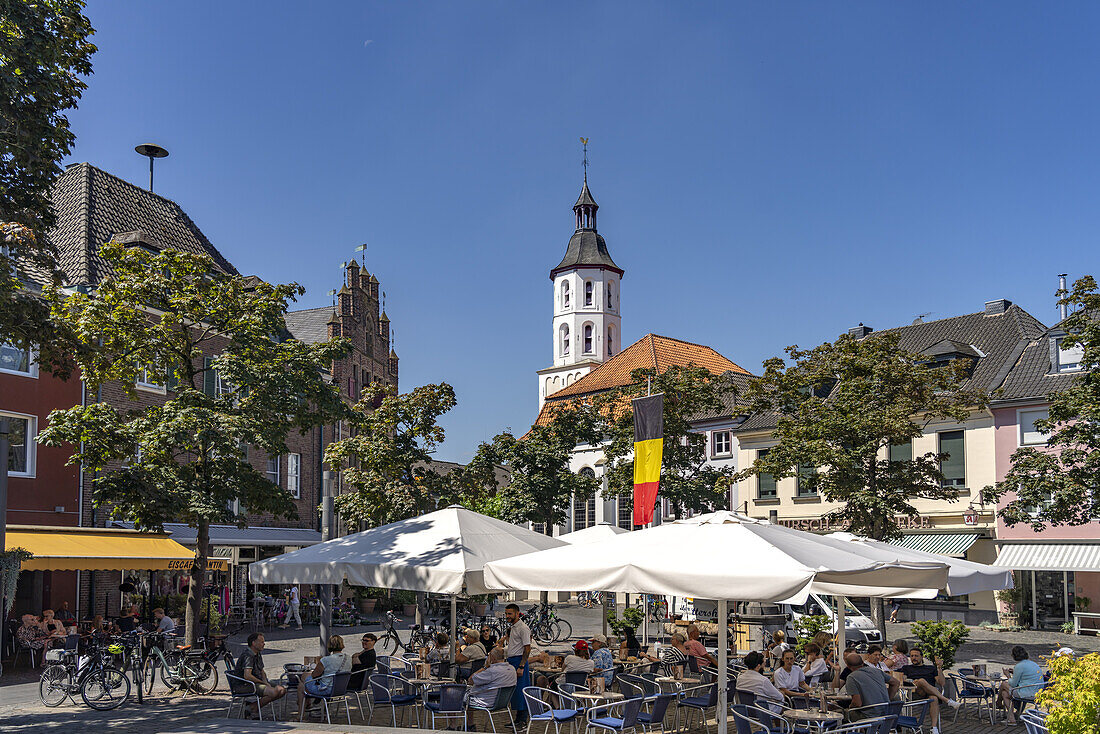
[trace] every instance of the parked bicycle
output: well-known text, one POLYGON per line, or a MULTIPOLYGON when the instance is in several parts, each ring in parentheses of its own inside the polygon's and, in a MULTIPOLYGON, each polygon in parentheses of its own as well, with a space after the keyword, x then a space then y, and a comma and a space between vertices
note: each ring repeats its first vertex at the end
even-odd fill
POLYGON ((399 650, 406 651, 415 651, 422 647, 431 647, 437 627, 430 625, 412 625, 410 629, 410 638, 408 644, 402 642, 396 626, 400 620, 392 611, 387 611, 382 618, 384 632, 376 642, 376 646, 383 654, 390 655, 395 653, 399 650))
POLYGON ((185 695, 189 691, 202 695, 209 694, 217 688, 219 677, 216 664, 207 658, 207 651, 184 645, 166 651, 162 650, 163 642, 166 636, 162 633, 151 633, 155 643, 149 647, 149 655, 143 663, 141 679, 144 691, 151 694, 159 669, 161 682, 170 691, 183 690, 185 695))
POLYGON ((545 645, 566 640, 572 635, 572 628, 568 620, 558 617, 552 604, 540 604, 526 611, 522 618, 531 630, 532 636, 536 642, 545 645))
POLYGON ((77 692, 85 704, 94 710, 113 710, 123 703, 130 697, 131 685, 123 671, 111 664, 112 658, 123 654, 124 648, 119 642, 101 643, 93 640, 89 642, 88 654, 82 665, 77 649, 56 649, 47 651, 45 658, 46 666, 41 675, 39 687, 40 699, 45 706, 56 707, 71 699, 75 704, 77 692))

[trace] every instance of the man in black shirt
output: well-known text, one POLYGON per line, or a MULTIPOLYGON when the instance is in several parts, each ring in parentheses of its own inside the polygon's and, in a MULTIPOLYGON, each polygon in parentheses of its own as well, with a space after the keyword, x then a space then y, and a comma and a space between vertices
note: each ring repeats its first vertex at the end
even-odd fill
MULTIPOLYGON (((248 638, 246 650, 238 657, 233 674, 254 685, 256 693, 260 698, 258 707, 262 707, 286 695, 286 687, 273 684, 265 675, 262 653, 265 643, 263 633, 251 633, 248 638)), ((250 693, 241 683, 231 680, 231 687, 236 691, 244 690, 250 693)), ((258 710, 253 707, 253 713, 258 710)), ((256 706, 250 703, 250 707, 256 706)))
POLYGON ((352 672, 357 672, 363 670, 373 671, 375 669, 377 656, 374 648, 377 638, 373 633, 365 633, 361 639, 362 649, 359 653, 352 655, 352 672))
POLYGON ((943 677, 938 658, 932 665, 926 663, 920 648, 914 646, 910 651, 910 664, 901 667, 901 671, 906 678, 914 682, 913 699, 931 698, 930 710, 934 734, 938 734, 940 704, 944 703, 954 708, 960 707, 960 702, 946 697, 941 693, 940 688, 943 683, 943 677))

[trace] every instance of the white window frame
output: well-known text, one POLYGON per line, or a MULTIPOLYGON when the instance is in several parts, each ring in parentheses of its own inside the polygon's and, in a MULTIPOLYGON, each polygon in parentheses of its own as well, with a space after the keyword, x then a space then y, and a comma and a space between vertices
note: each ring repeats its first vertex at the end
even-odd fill
POLYGON ((715 430, 711 432, 711 452, 712 458, 727 458, 732 456, 732 431, 727 429, 725 430, 715 430), (724 450, 718 450, 718 440, 720 435, 724 435, 727 448, 724 450))
POLYGON ((607 356, 610 357, 614 356, 614 326, 608 326, 607 331, 607 356))
MULTIPOLYGON (((145 391, 164 395, 168 391, 165 384, 151 382, 149 377, 150 369, 156 370, 155 366, 139 363, 135 380, 135 388, 145 391)), ((164 370, 160 370, 161 378, 163 381, 163 374, 164 370)))
POLYGON ((36 478, 36 472, 37 444, 36 440, 38 416, 0 409, 0 416, 12 419, 27 420, 27 425, 24 438, 27 453, 26 462, 26 472, 9 471, 8 476, 22 478, 36 478))
MULTIPOLYGON (((1037 430, 1033 431, 1044 438, 1040 440, 1026 440, 1024 426, 1024 414, 1035 413, 1041 413, 1044 419, 1049 417, 1049 408, 1022 408, 1017 410, 1017 437, 1019 446, 1044 446, 1048 444, 1050 434, 1041 434, 1037 430)), ((1031 425, 1034 426, 1033 420, 1031 425)))
POLYGON ((582 353, 586 355, 592 355, 596 353, 596 333, 594 325, 590 322, 586 322, 582 328, 582 353))
POLYGON ((269 458, 268 457, 265 468, 265 475, 267 479, 277 486, 281 486, 281 455, 277 455, 269 458), (274 463, 274 473, 271 469, 273 461, 274 463))
MULTIPOLYGON (((39 372, 37 361, 37 351, 32 347, 25 350, 17 350, 20 351, 26 351, 28 355, 28 371, 7 369, 0 366, 0 373, 32 378, 37 380, 39 372)), ((0 344, 0 347, 12 349, 17 349, 13 344, 0 344)))
POLYGON ((586 280, 584 283, 584 306, 588 308, 595 307, 596 299, 595 292, 596 294, 595 284, 592 280, 586 280))
POLYGON ((300 499, 301 459, 300 453, 289 453, 287 456, 287 489, 294 499, 300 499))
POLYGON ((562 309, 565 310, 570 308, 571 298, 569 280, 563 280, 561 286, 561 295, 562 309))
POLYGON ((1056 342, 1057 356, 1058 361, 1057 372, 1077 372, 1083 369, 1081 362, 1083 358, 1083 345, 1079 343, 1068 349, 1063 349, 1062 345, 1063 337, 1059 337, 1056 342), (1077 362, 1063 362, 1064 355, 1077 355, 1077 362))
POLYGON ((570 330, 568 324, 564 324, 559 330, 559 348, 560 356, 565 357, 570 356, 570 330))

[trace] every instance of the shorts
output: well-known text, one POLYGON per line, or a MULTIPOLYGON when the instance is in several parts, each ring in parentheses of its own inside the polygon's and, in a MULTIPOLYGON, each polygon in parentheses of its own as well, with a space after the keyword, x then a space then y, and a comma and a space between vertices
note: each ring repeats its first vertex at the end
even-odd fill
POLYGON ((324 678, 320 679, 311 677, 307 677, 304 685, 306 694, 316 697, 322 697, 330 695, 332 688, 332 678, 324 678))

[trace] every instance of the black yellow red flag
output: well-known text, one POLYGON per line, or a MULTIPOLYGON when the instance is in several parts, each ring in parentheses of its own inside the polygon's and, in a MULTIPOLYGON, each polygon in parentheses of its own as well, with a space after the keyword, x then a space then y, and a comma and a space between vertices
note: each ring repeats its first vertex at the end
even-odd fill
POLYGON ((663 393, 632 400, 635 435, 634 442, 634 468, 633 521, 634 525, 645 525, 653 521, 655 502, 658 494, 663 451, 663 393))

